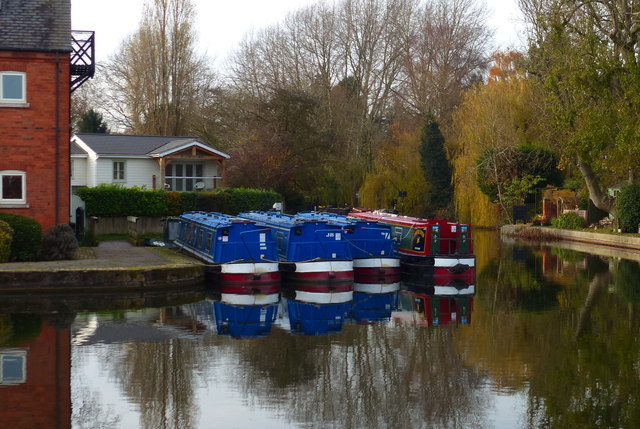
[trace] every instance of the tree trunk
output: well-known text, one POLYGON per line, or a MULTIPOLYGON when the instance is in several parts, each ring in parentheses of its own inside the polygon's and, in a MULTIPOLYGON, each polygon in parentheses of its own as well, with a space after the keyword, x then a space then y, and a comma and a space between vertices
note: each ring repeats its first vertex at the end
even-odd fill
POLYGON ((594 205, 601 210, 611 213, 614 211, 615 203, 615 199, 602 190, 599 182, 589 163, 585 162, 582 158, 578 157, 577 162, 579 168, 585 180, 589 192, 589 196, 594 205))

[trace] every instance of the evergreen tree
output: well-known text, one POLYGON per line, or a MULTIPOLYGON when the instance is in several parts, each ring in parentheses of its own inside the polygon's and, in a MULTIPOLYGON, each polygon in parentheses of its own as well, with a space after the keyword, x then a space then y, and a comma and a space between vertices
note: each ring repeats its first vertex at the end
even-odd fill
POLYGON ((453 189, 451 183, 451 167, 445 153, 444 146, 444 138, 440 130, 438 123, 432 120, 428 120, 423 130, 420 148, 421 163, 426 182, 430 185, 426 194, 427 210, 426 216, 431 217, 446 214, 451 205, 453 194, 453 189))
POLYGON ((91 109, 82 114, 80 118, 77 123, 77 128, 79 133, 109 133, 109 130, 105 122, 104 122, 102 114, 101 114, 91 109))

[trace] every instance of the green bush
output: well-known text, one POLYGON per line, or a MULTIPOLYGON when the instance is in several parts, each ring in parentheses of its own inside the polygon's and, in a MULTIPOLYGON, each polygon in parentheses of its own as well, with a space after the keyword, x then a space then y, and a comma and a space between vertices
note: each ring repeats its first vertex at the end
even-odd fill
POLYGON ((640 224, 640 185, 629 185, 621 189, 616 201, 616 216, 619 227, 623 233, 631 233, 638 232, 638 227, 640 224))
POLYGON ((87 216, 103 216, 107 217, 124 216, 164 216, 168 214, 168 205, 167 192, 163 190, 146 190, 138 187, 126 188, 120 185, 101 185, 94 188, 80 188, 75 191, 77 195, 81 197, 84 202, 87 216))
POLYGON ((85 203, 86 212, 87 216, 101 216, 105 217, 122 216, 175 216, 187 211, 213 211, 231 214, 236 214, 242 211, 257 210, 270 210, 275 202, 282 201, 282 197, 277 192, 243 188, 226 188, 210 192, 169 192, 162 190, 145 190, 138 188, 127 188, 117 185, 103 185, 93 188, 83 188, 76 190, 76 194, 82 198, 85 203))
POLYGON ((0 220, 0 263, 8 262, 10 257, 11 248, 11 244, 13 239, 13 230, 9 224, 5 221, 0 220))
POLYGON ((78 243, 73 230, 68 224, 61 224, 50 227, 44 237, 42 244, 41 258, 44 260, 66 260, 73 259, 78 243))
POLYGON ((553 227, 563 229, 583 229, 585 225, 585 221, 583 217, 573 212, 568 212, 555 219, 552 219, 551 223, 553 227))
POLYGON ((23 216, 7 213, 0 213, 0 219, 8 223, 14 231, 9 261, 29 261, 36 260, 40 251, 42 239, 42 228, 38 222, 30 218, 23 216))

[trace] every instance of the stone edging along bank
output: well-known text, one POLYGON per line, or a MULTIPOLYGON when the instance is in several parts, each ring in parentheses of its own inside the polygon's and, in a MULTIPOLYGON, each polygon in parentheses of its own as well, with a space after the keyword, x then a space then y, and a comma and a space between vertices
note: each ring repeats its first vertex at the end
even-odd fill
POLYGON ((196 284, 204 281, 204 265, 175 265, 117 268, 59 269, 44 269, 30 270, 0 271, 0 291, 5 292, 39 292, 67 292, 72 291, 85 293, 117 289, 131 289, 140 290, 165 287, 176 287, 196 284))
POLYGON ((621 248, 637 250, 640 250, 640 237, 610 234, 582 231, 567 230, 545 227, 535 227, 524 225, 506 225, 501 227, 501 234, 515 237, 522 236, 529 238, 536 238, 544 240, 556 240, 571 241, 580 243, 621 248))

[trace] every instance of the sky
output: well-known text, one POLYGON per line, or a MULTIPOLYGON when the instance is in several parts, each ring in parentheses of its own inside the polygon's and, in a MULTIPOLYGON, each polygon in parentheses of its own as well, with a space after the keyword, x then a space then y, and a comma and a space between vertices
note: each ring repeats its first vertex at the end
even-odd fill
MULTIPOLYGON (((193 0, 196 7, 197 20, 196 24, 200 51, 214 59, 216 66, 223 67, 225 58, 233 51, 248 31, 257 30, 283 20, 287 13, 310 4, 315 3, 319 0, 193 0)), ((94 0, 71 0, 72 8, 72 29, 95 31, 96 58, 99 63, 105 60, 118 48, 125 37, 135 32, 138 27, 142 12, 144 0, 112 0, 101 2, 94 0)), ((521 27, 520 13, 515 0, 485 0, 492 13, 489 24, 496 31, 496 41, 499 48, 517 48, 523 45, 523 37, 519 35, 521 27)))

